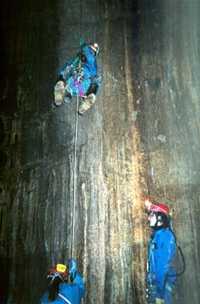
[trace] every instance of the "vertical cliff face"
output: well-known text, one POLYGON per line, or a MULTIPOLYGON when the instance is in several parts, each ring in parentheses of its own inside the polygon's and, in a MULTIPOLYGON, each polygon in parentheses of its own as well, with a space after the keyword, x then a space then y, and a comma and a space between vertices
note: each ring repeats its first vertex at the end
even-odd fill
MULTIPOLYGON (((56 5, 47 3, 41 8, 39 3, 21 4, 15 8, 21 11, 22 17, 6 11, 10 18, 7 23, 11 24, 13 16, 17 27, 7 28, 10 38, 4 37, 10 62, 9 71, 12 76, 12 67, 16 66, 15 85, 12 100, 7 97, 4 102, 5 112, 2 118, 5 137, 3 148, 8 149, 8 157, 4 170, 7 180, 2 180, 5 191, 3 198, 5 202, 5 231, 2 236, 5 240, 10 273, 9 278, 8 302, 21 303, 36 302, 45 286, 44 274, 51 264, 60 261, 66 262, 67 258, 71 256, 78 258, 81 270, 85 276, 87 289, 86 299, 87 303, 127 303, 135 300, 136 285, 142 295, 143 276, 138 276, 137 282, 133 283, 139 269, 144 274, 143 263, 139 263, 144 240, 140 222, 132 219, 141 213, 137 200, 139 196, 139 157, 138 152, 139 136, 135 125, 137 113, 134 108, 134 94, 132 74, 133 48, 133 7, 132 3, 108 2, 82 3, 65 1, 56 5), (78 100, 74 99, 72 104, 56 108, 52 107, 53 88, 56 77, 56 69, 77 52, 81 37, 87 41, 98 41, 101 51, 98 61, 102 82, 97 101, 93 109, 80 118, 76 112, 78 100), (12 36, 16 37, 17 47, 12 40, 12 36), (8 48, 10 42, 12 50, 8 48), (13 104, 13 109, 8 107, 13 104)), ((11 84, 8 78, 8 89, 11 84)))
POLYGON ((199 4, 195 1, 189 2, 185 1, 167 1, 163 3, 156 1, 146 1, 142 3, 140 11, 141 23, 138 53, 138 89, 141 102, 141 113, 140 120, 141 140, 144 146, 148 164, 145 176, 150 194, 161 199, 168 201, 173 210, 173 225, 179 241, 185 255, 186 265, 186 272, 178 281, 179 290, 176 295, 176 303, 199 303, 198 287, 199 283, 199 243, 197 235, 200 227, 197 215, 199 211, 199 120, 199 98, 200 90, 198 82, 199 74, 199 41, 200 37, 198 16, 199 4))
POLYGON ((199 6, 196 1, 187 2, 169 1, 163 4, 158 1, 142 1, 138 4, 132 1, 61 1, 26 2, 22 0, 12 6, 5 5, 1 18, 1 28, 3 32, 3 79, 1 84, 0 149, 1 156, 0 195, 0 238, 1 244, 0 251, 3 276, 1 293, 7 294, 8 303, 36 303, 45 288, 45 272, 54 262, 64 262, 71 256, 76 257, 86 280, 86 303, 144 303, 146 246, 148 236, 142 199, 142 194, 150 194, 169 203, 173 209, 174 227, 186 258, 187 272, 179 281, 175 299, 177 303, 199 303, 199 242, 197 238, 199 227, 197 215, 199 210, 199 142, 198 102, 199 90, 198 82, 199 64, 199 22, 197 16, 199 6), (72 103, 56 108, 52 106, 53 89, 58 69, 77 52, 81 37, 87 41, 97 41, 101 49, 98 61, 102 82, 94 107, 83 116, 78 116, 76 111, 78 101, 75 97, 72 103))

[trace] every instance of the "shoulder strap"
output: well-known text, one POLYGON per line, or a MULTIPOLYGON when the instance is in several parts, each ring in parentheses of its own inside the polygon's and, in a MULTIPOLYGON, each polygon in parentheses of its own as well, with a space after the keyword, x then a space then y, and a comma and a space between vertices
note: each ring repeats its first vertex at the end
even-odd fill
POLYGON ((72 304, 71 301, 70 301, 64 296, 60 293, 58 293, 58 295, 63 301, 64 299, 64 302, 68 304, 72 304))
POLYGON ((178 245, 177 247, 179 252, 182 259, 182 270, 176 274, 178 275, 176 276, 181 276, 185 271, 186 267, 185 258, 182 250, 180 246, 178 245))
POLYGON ((176 247, 177 245, 177 250, 181 257, 182 261, 182 270, 176 273, 176 276, 180 276, 185 272, 186 266, 185 258, 182 250, 180 246, 180 245, 177 244, 177 241, 176 236, 174 232, 170 226, 170 231, 171 231, 175 239, 176 247))

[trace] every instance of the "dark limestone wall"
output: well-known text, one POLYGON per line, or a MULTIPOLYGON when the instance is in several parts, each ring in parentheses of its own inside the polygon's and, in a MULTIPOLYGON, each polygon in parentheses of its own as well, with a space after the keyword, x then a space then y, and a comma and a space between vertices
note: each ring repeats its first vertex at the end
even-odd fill
POLYGON ((53 1, 19 1, 13 5, 5 4, 1 14, 2 48, 1 52, 2 64, 0 135, 1 172, 0 177, 0 246, 2 276, 0 294, 7 295, 7 303, 36 303, 45 288, 45 273, 49 266, 58 261, 65 262, 69 256, 77 257, 86 281, 86 303, 144 303, 144 278, 147 240, 148 234, 141 196, 148 193, 168 202, 174 211, 174 226, 178 239, 185 254, 187 269, 185 274, 179 281, 175 297, 177 303, 189 303, 199 304, 199 243, 198 239, 199 225, 198 217, 199 209, 199 105, 198 101, 199 91, 198 77, 199 69, 199 26, 198 13, 199 5, 197 1, 142 1, 138 3, 131 1, 53 1), (81 38, 99 43, 101 50, 98 61, 102 77, 102 84, 96 103, 92 109, 82 117, 76 115, 77 102, 57 108, 52 107, 53 89, 57 71, 65 61, 76 53, 81 38))
POLYGON ((5 246, 1 253, 9 269, 9 278, 6 273, 8 292, 8 303, 36 303, 45 287, 45 273, 50 265, 58 261, 65 261, 72 255, 80 260, 80 269, 85 276, 87 289, 86 303, 127 303, 135 300, 135 293, 142 293, 143 277, 138 275, 138 268, 144 274, 144 263, 135 263, 134 256, 139 259, 140 250, 143 246, 143 230, 138 228, 141 224, 134 223, 133 217, 141 212, 134 201, 138 195, 136 189, 139 183, 139 173, 137 150, 139 136, 135 127, 136 113, 134 109, 134 93, 132 77, 133 16, 134 8, 131 2, 104 2, 86 3, 70 1, 54 3, 21 2, 14 8, 6 7, 2 24, 5 41, 5 80, 8 84, 2 106, 2 133, 5 137, 0 148, 7 157, 3 164, 2 178, 3 224, 2 236, 5 246), (77 52, 81 37, 87 41, 98 41, 101 47, 99 62, 102 78, 102 85, 97 102, 93 109, 82 118, 76 115, 77 99, 70 105, 57 108, 52 107, 52 92, 57 70, 65 61, 77 52), (13 87, 10 93, 11 79, 13 79, 13 87), (136 284, 133 276, 138 276, 136 284))
MULTIPOLYGON (((1 62, 2 70, 1 95, 1 145, 0 150, 4 160, 1 169, 0 185, 1 189, 1 256, 3 289, 2 293, 9 294, 9 303, 35 303, 41 284, 35 285, 42 272, 46 270, 47 260, 44 225, 46 214, 45 214, 48 189, 51 187, 49 181, 51 177, 52 165, 56 166, 57 159, 54 139, 59 140, 50 130, 55 128, 56 122, 49 109, 51 104, 53 82, 55 78, 55 69, 57 65, 57 32, 58 26, 57 13, 58 7, 52 2, 33 2, 19 1, 13 4, 5 3, 1 12, 1 29, 3 46, 1 62), (53 32, 55 37, 49 38, 53 32)), ((50 212, 54 213, 54 207, 50 212)))

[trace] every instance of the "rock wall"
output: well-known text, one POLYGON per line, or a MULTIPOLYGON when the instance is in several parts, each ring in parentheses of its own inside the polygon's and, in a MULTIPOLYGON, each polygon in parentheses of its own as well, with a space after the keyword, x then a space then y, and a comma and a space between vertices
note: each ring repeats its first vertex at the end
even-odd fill
POLYGON ((195 1, 169 1, 165 4, 158 1, 111 1, 42 1, 21 1, 10 6, 6 3, 1 13, 1 29, 3 34, 1 100, 0 124, 1 128, 0 223, 0 254, 3 273, 0 292, 7 295, 7 303, 36 303, 45 289, 45 273, 52 263, 65 262, 71 255, 79 260, 80 271, 85 275, 87 291, 85 303, 144 303, 146 246, 148 235, 142 198, 142 194, 150 194, 169 203, 173 210, 174 228, 186 258, 187 269, 185 275, 179 280, 175 298, 177 303, 199 303, 199 251, 198 230, 199 192, 198 187, 199 169, 199 128, 198 117, 199 109, 198 60, 199 22, 197 16, 199 4, 195 1), (53 89, 58 69, 77 52, 81 38, 87 41, 97 41, 101 49, 98 61, 102 82, 95 106, 83 116, 77 116, 77 98, 70 104, 55 108, 52 104, 53 98, 53 89))

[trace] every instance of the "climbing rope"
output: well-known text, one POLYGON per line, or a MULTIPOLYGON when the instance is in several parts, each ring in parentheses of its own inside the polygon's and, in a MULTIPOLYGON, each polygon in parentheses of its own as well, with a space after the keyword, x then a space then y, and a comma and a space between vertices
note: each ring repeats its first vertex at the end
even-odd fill
POLYGON ((78 128, 78 114, 79 100, 79 96, 77 95, 76 101, 76 105, 75 122, 75 128, 74 147, 74 159, 73 178, 73 201, 72 220, 72 232, 71 251, 71 257, 75 256, 74 255, 74 248, 75 230, 75 215, 76 201, 77 175, 77 153, 76 155, 77 150, 77 146, 78 128))

